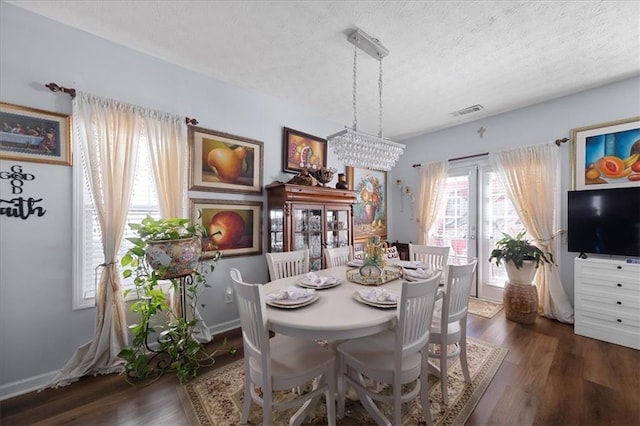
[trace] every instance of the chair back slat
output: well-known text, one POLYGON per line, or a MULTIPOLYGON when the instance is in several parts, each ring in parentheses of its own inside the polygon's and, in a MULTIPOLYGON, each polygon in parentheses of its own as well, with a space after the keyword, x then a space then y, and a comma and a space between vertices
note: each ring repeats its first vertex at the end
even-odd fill
POLYGON ((351 245, 341 247, 333 248, 325 248, 324 250, 326 267, 329 268, 344 265, 350 260, 351 254, 351 245))
POLYGON ((470 294, 477 265, 477 259, 474 260, 468 264, 462 265, 448 265, 447 269, 447 280, 445 284, 445 295, 443 303, 443 309, 445 307, 449 323, 456 321, 465 316, 467 312, 470 294))
POLYGON ((263 309, 265 305, 264 292, 262 285, 258 284, 250 284, 243 282, 240 272, 236 268, 232 268, 230 272, 234 285, 239 313, 243 339, 243 348, 251 357, 261 361, 263 357, 268 360, 269 355, 268 332, 268 328, 266 316, 263 309))
POLYGON ((403 282, 398 312, 398 318, 396 340, 397 338, 396 346, 397 350, 395 360, 397 362, 401 362, 402 356, 421 351, 429 339, 430 326, 433 313, 438 286, 440 279, 440 273, 438 273, 428 279, 419 281, 409 282, 403 282))
POLYGON ((274 280, 302 274, 309 272, 309 249, 295 251, 268 253, 265 254, 270 275, 270 279, 274 280))
POLYGON ((417 261, 427 265, 430 269, 443 271, 448 261, 449 251, 450 247, 443 247, 409 244, 409 261, 417 261))

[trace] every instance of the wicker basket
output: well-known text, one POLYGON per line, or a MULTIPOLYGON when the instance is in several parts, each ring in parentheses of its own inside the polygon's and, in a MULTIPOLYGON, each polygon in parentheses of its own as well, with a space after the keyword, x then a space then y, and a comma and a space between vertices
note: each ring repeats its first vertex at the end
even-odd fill
POLYGON ((507 282, 503 294, 503 300, 506 318, 513 321, 524 324, 533 324, 538 314, 538 296, 537 289, 535 285, 514 284, 507 282))

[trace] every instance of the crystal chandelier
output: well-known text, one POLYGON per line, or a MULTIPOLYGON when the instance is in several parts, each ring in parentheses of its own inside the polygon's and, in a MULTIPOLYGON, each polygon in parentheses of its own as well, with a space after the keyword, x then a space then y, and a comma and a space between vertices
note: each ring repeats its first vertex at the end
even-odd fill
POLYGON ((371 169, 388 171, 395 165, 400 156, 404 151, 405 145, 397 143, 383 137, 382 130, 382 60, 390 52, 375 39, 356 28, 347 38, 350 43, 354 44, 353 79, 353 105, 354 117, 352 130, 345 125, 345 129, 327 137, 328 142, 333 146, 333 151, 341 162, 348 166, 371 169), (379 61, 379 77, 378 81, 379 101, 379 132, 377 136, 357 130, 357 113, 356 104, 357 82, 357 55, 358 49, 362 50, 379 61))

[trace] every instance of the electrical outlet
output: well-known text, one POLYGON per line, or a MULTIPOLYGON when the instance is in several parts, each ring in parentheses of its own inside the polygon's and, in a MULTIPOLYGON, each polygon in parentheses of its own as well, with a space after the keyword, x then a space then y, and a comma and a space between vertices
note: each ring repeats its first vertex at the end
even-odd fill
POLYGON ((225 303, 232 303, 233 301, 233 290, 231 287, 227 287, 226 291, 225 292, 225 303))

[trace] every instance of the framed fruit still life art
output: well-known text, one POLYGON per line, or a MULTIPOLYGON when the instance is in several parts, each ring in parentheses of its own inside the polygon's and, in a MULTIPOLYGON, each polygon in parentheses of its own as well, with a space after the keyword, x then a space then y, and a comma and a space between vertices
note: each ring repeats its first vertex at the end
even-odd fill
POLYGON ((311 172, 313 172, 327 165, 327 141, 321 138, 285 127, 283 129, 283 172, 298 173, 305 169, 311 172))
POLYGON ((191 199, 191 216, 195 224, 202 224, 207 232, 207 235, 202 236, 202 258, 206 259, 215 257, 216 251, 221 251, 223 257, 227 257, 262 254, 262 202, 226 200, 196 199, 191 199))
POLYGON ((573 168, 572 188, 576 190, 602 189, 640 186, 640 116, 613 122, 599 124, 580 128, 572 129, 571 134, 572 170, 573 168))
POLYGON ((193 126, 189 126, 188 135, 190 154, 190 190, 200 190, 258 194, 262 194, 263 154, 263 142, 234 135, 214 131, 193 126))

